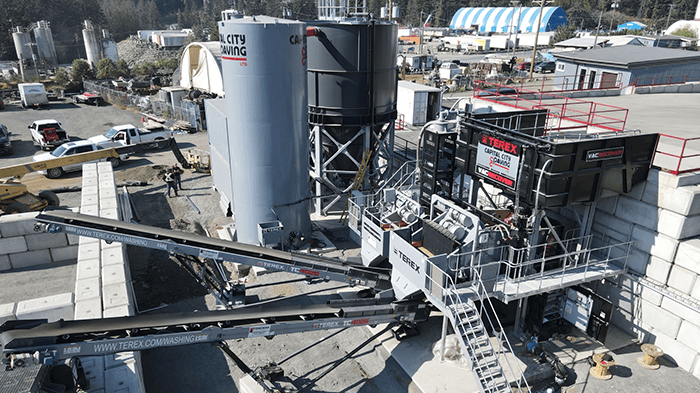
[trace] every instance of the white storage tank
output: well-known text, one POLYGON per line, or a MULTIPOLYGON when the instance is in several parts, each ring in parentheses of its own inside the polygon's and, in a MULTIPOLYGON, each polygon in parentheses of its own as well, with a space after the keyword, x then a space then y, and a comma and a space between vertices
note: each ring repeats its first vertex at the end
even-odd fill
POLYGON ((20 59, 27 60, 32 58, 31 44, 32 42, 31 37, 29 33, 24 31, 22 27, 16 27, 16 30, 12 34, 17 56, 19 60, 20 59))
MULTIPOLYGON (((311 227, 308 205, 309 189, 307 103, 307 68, 306 25, 301 22, 262 16, 245 17, 225 10, 218 25, 228 124, 235 221, 238 241, 250 244, 259 244, 258 225, 281 220, 285 235, 293 231, 309 236, 311 227)), ((209 129, 209 133, 221 131, 209 129)))
POLYGON ((49 22, 43 20, 37 22, 33 32, 34 32, 35 39, 40 59, 41 57, 48 65, 57 65, 57 60, 56 53, 49 22))
POLYGON ((95 31, 91 21, 85 19, 84 24, 85 27, 82 31, 87 57, 88 62, 90 66, 96 69, 97 64, 100 59, 100 49, 95 35, 95 31))
POLYGON ((423 125, 429 121, 437 119, 441 106, 442 95, 440 89, 420 84, 404 81, 398 81, 397 105, 398 113, 404 116, 404 120, 406 124, 417 126, 423 125))

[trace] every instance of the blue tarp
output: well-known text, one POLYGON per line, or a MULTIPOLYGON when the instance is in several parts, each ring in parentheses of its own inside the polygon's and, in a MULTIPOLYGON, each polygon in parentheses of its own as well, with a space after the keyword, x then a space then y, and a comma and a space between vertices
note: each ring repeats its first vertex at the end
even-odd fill
POLYGON ((630 21, 632 22, 628 22, 618 25, 617 27, 617 31, 628 30, 643 30, 647 28, 648 27, 647 25, 640 22, 634 21, 630 21))

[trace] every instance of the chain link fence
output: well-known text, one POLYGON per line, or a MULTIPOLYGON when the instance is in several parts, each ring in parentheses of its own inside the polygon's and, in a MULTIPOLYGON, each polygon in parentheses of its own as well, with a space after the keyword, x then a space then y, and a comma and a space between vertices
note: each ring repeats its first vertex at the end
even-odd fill
POLYGON ((94 92, 100 95, 106 102, 119 107, 146 113, 150 113, 165 119, 170 122, 183 121, 188 123, 199 131, 202 123, 200 116, 198 104, 184 101, 185 106, 179 107, 155 98, 154 96, 142 96, 131 94, 88 81, 83 82, 84 90, 94 92))

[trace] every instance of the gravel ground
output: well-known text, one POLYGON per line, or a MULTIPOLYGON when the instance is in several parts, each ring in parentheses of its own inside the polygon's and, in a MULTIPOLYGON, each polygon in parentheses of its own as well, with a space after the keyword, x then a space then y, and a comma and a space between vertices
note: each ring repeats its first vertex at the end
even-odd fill
MULTIPOLYGON (((183 189, 178 197, 168 198, 163 195, 165 187, 159 176, 167 165, 172 165, 175 161, 169 150, 153 150, 131 158, 114 171, 116 181, 144 181, 148 185, 129 188, 142 224, 191 232, 216 234, 216 227, 232 221, 219 210, 218 196, 213 190, 210 176, 188 171, 183 175, 183 189), (191 206, 186 197, 198 208, 199 213, 191 206)), ((145 384, 148 392, 234 392, 240 390, 237 384, 243 373, 222 352, 211 345, 194 345, 150 350, 142 352, 145 384)), ((172 312, 211 309, 215 307, 213 299, 165 253, 141 248, 129 247, 128 252, 137 306, 143 312, 155 308, 152 312, 172 312)), ((13 134, 14 155, 0 158, 0 166, 18 165, 31 160, 31 156, 42 152, 32 145, 27 128, 33 120, 53 117, 61 122, 73 139, 83 139, 106 132, 112 125, 130 123, 140 126, 140 115, 111 106, 95 107, 60 102, 51 104, 48 110, 24 110, 12 102, 0 114, 0 124, 5 124, 13 134)), ((310 387, 309 392, 417 392, 409 377, 376 339, 342 365, 310 387)), ((347 330, 284 364, 285 371, 300 387, 321 373, 329 366, 371 336, 367 328, 356 328, 347 330)), ((232 341, 227 344, 252 369, 280 359, 294 351, 316 341, 330 332, 317 331, 276 337, 271 340, 259 338, 232 341)), ((248 291, 247 302, 251 302, 327 288, 323 295, 337 297, 334 288, 343 285, 338 283, 321 283, 310 285, 296 283, 248 291)), ((34 173, 26 175, 22 180, 31 192, 81 186, 80 172, 75 172, 54 181, 34 173)), ((349 240, 347 228, 340 228, 327 221, 314 224, 332 241, 342 248, 331 256, 358 255, 357 246, 349 240)), ((180 149, 195 147, 207 149, 207 133, 176 135, 180 149)), ((299 278, 287 273, 269 273, 249 278, 251 284, 299 278)), ((81 193, 74 191, 59 194, 63 206, 79 206, 81 193)), ((303 296, 286 301, 292 304, 318 303, 328 300, 303 296)))

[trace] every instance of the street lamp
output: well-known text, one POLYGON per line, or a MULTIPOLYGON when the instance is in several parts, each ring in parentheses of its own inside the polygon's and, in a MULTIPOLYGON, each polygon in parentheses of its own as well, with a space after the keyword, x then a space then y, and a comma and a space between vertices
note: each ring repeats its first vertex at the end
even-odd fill
POLYGON ((612 27, 615 15, 615 9, 619 7, 619 2, 616 1, 611 4, 612 11, 613 9, 611 19, 610 26, 609 30, 612 30, 612 27))
MULTIPOLYGON (((670 26, 669 23, 670 22, 670 18, 673 8, 674 10, 675 4, 674 5, 673 3, 669 5, 669 12, 667 16, 666 27, 666 29, 667 31, 670 26)), ((668 30, 666 33, 668 34, 668 30)))

